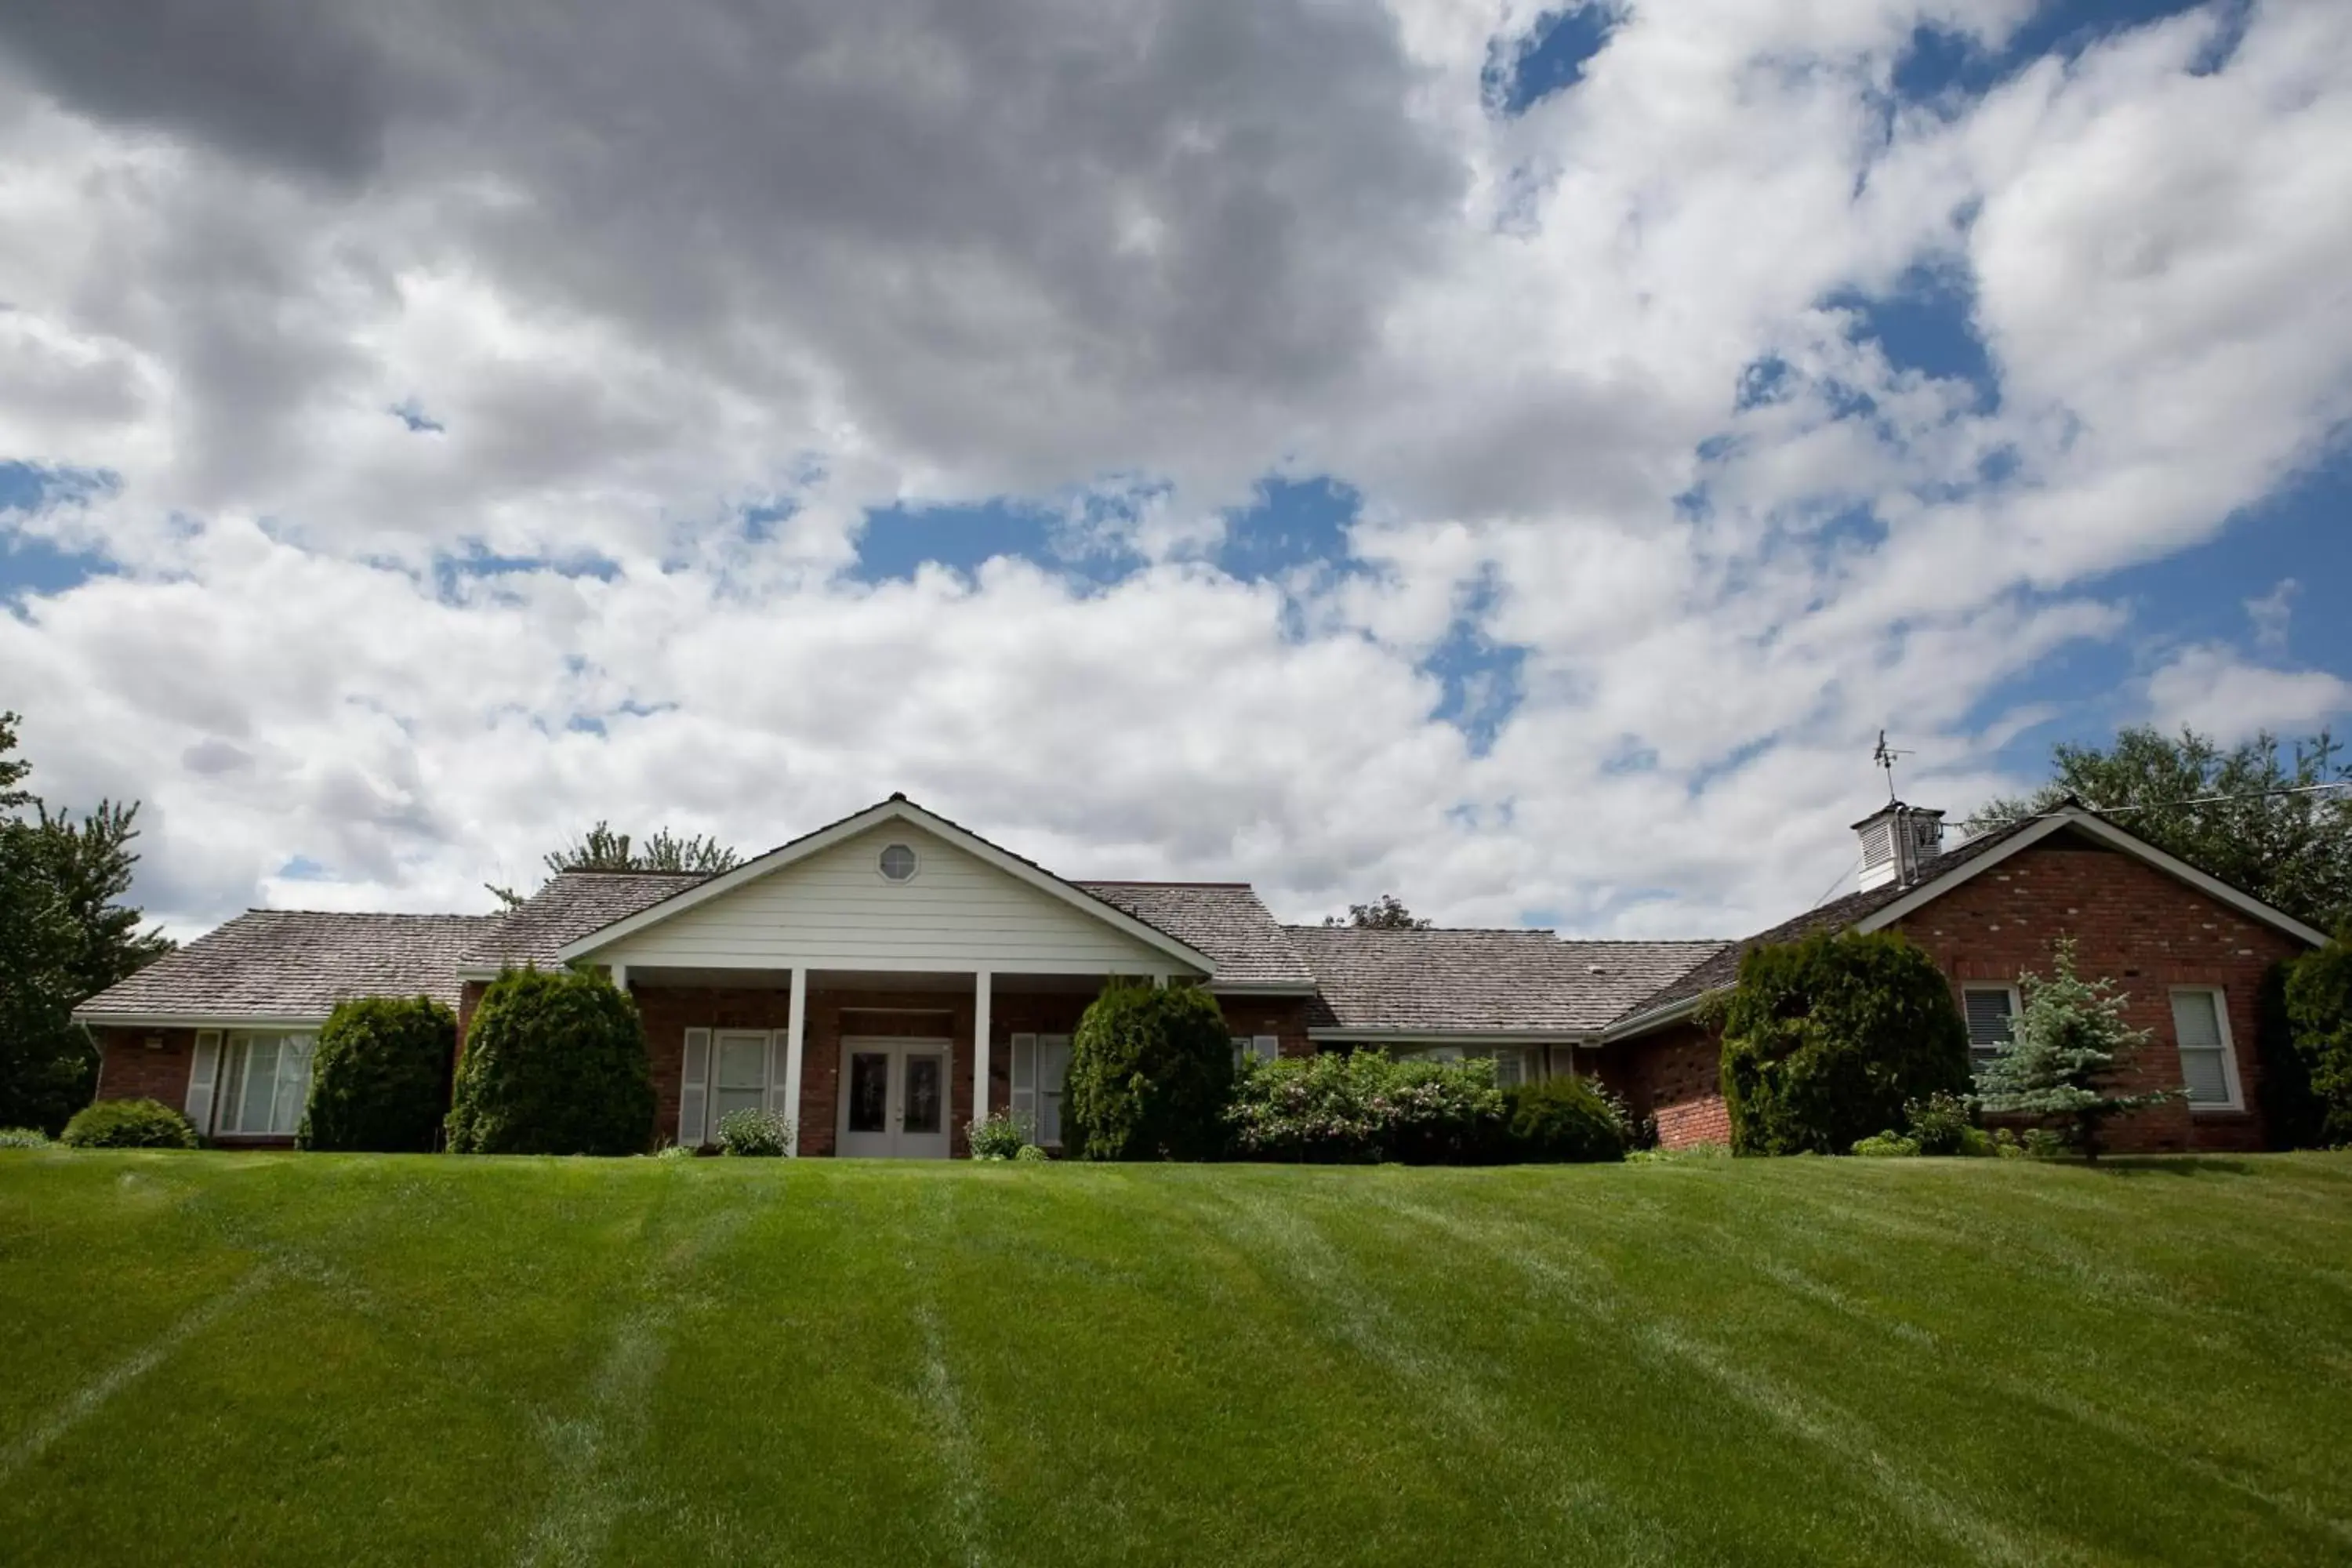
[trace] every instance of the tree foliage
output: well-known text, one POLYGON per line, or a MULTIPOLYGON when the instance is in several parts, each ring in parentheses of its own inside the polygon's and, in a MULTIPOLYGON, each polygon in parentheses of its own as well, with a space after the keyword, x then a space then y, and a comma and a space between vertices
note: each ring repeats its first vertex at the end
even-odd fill
POLYGON ((1223 1113, 1233 1091, 1234 1055, 1231 1033, 1214 998, 1199 987, 1113 983, 1086 1010, 1074 1038, 1066 1089, 1063 1122, 1066 1153, 1092 1160, 1202 1160, 1222 1153, 1225 1139, 1223 1113))
POLYGON ((2107 1121, 2179 1098, 2179 1091, 2168 1089, 2126 1093, 2119 1089, 2150 1036, 2131 1026, 2123 1016, 2123 1001, 2111 981, 2082 979, 2075 972, 2075 945, 2070 937, 2053 942, 2053 973, 2047 978, 2029 973, 2019 976, 2022 1007, 2012 1026, 2011 1038, 1977 1076, 1980 1105, 1988 1113, 2029 1115, 2049 1124, 2090 1160, 2098 1158, 2107 1121))
POLYGON ((643 1152, 651 1135, 655 1100, 645 1038, 635 1005, 603 971, 507 970, 488 987, 470 1021, 457 1074, 447 1124, 450 1151, 463 1153, 629 1154, 643 1152))
POLYGON ((1326 927, 1346 927, 1383 930, 1408 930, 1429 929, 1434 924, 1431 920, 1415 918, 1407 906, 1393 893, 1382 892, 1373 902, 1351 904, 1346 919, 1334 915, 1325 916, 1323 923, 1326 927))
MULTIPOLYGON (((742 862, 737 851, 703 834, 683 838, 664 826, 638 844, 629 834, 613 832, 608 822, 601 819, 589 829, 541 858, 550 874, 582 871, 620 872, 639 871, 718 874, 733 868, 742 862)), ((521 904, 526 899, 509 888, 486 883, 487 889, 510 907, 521 904)))
POLYGON ((32 770, 15 752, 16 714, 0 712, 0 1123, 25 1122, 54 1132, 90 1097, 98 1057, 86 1031, 71 1022, 71 1010, 86 998, 136 972, 173 945, 155 931, 141 931, 141 914, 122 901, 131 884, 137 805, 103 801, 78 821, 68 812, 55 812, 22 784, 32 770))
POLYGON ((321 1029, 314 1056, 309 1101, 297 1141, 300 1147, 320 1150, 395 1152, 432 1151, 448 1105, 452 1064, 457 1044, 455 1017, 446 1006, 427 997, 359 997, 337 1004, 321 1029))
POLYGON ((1738 983, 1720 1007, 1723 1030, 1722 1079, 1735 1151, 1747 1154, 1844 1153, 1859 1140, 1900 1122, 1906 1102, 1940 1091, 1965 1092, 1969 1078, 1966 1028, 1944 976, 1928 955, 1897 932, 1816 934, 1795 943, 1759 945, 1742 956, 1738 983))
POLYGON ((2285 981, 2284 1011, 2294 1059, 2307 1086, 2314 1114, 2308 1140, 2326 1146, 2352 1145, 2352 942, 2341 937, 2294 962, 2285 981))
POLYGON ((2231 748, 2186 728, 2175 738, 2148 726, 2122 730, 2110 748, 2061 744, 2054 749, 2053 781, 2027 797, 1994 800, 1969 819, 1972 826, 1994 826, 2053 809, 2071 796, 2107 812, 2130 831, 2198 868, 2321 930, 2334 930, 2352 919, 2352 790, 2311 789, 2352 779, 2341 745, 2325 731, 2285 747, 2268 732, 2231 748))

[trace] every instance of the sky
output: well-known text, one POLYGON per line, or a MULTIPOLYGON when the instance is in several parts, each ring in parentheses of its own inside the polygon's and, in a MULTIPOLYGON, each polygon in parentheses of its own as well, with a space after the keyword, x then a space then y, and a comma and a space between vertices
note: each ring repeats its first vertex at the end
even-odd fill
POLYGON ((1851 886, 1884 729, 1906 799, 1961 814, 2046 776, 2051 748, 2145 722, 2235 738, 2341 727, 2351 703, 2352 5, 2101 0, 1632 0, 1548 8, 1506 0, 678 0, 661 7, 83 3, 0 7, 0 693, 51 803, 142 802, 138 900, 182 936, 247 907, 475 910, 590 822, 707 834, 754 852, 898 791, 1068 876, 1250 879, 1282 916, 1308 920, 1388 889, 1444 921, 1632 937, 1741 934, 1851 886))

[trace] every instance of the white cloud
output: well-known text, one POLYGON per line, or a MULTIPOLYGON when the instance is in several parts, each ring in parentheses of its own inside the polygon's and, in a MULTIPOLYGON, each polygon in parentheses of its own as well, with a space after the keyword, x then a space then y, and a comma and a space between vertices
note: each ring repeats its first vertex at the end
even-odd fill
MULTIPOLYGON (((145 898, 188 926, 252 900, 442 908, 530 874, 537 851, 599 815, 766 844, 898 787, 1073 874, 1247 875, 1297 915, 1392 888, 1434 914, 1627 931, 1733 931, 1785 914, 1851 858, 1844 824, 1872 803, 1869 739, 1885 725, 1919 753, 1914 798, 1961 807, 2013 784, 1988 754, 2050 705, 2011 689, 2063 648, 2128 629, 2086 582, 2211 534, 2316 456, 2352 412, 2352 12, 2324 2, 2264 5, 2222 70, 2196 74, 2217 22, 2198 12, 2028 69, 1979 101, 1887 109, 1892 65, 1923 20, 1998 45, 2031 7, 1855 0, 1633 7, 1577 89, 1498 121, 1479 92, 1493 38, 1532 23, 1528 5, 878 4, 847 11, 782 1, 537 27, 431 4, 381 13, 223 8, 188 37, 160 37, 145 7, 85 7, 87 26, 0 21, 0 458, 111 470, 121 489, 18 521, 124 569, 0 616, 0 667, 50 794, 149 801, 145 898), (1123 496, 1117 531, 1155 564, 1105 590, 1013 563, 871 588, 840 575, 867 506, 1000 494, 1123 496), (1268 473, 1335 475, 1364 496, 1355 566, 1249 584, 1205 564, 1219 512, 1268 473), (1830 298, 1885 291, 1924 265, 1965 285, 2000 395, 1894 363, 1830 298), (1423 666, 1465 617, 1525 651, 1522 704, 1483 756, 1433 715, 1443 687, 1423 666), (604 575, 446 570, 467 552, 596 565, 604 575), (1742 375, 1768 358, 1785 368, 1773 396, 1740 401, 1742 375), (744 507, 787 514, 753 538, 744 507)), ((2191 647, 2147 682, 2159 715, 2325 714, 2343 682, 2191 647)))
POLYGON ((2352 682, 2321 669, 2287 670, 2254 665, 2226 647, 2208 644, 2184 648, 2148 677, 2147 696, 2152 720, 2163 728, 2189 727, 2231 743, 2263 731, 2284 734, 2306 732, 2341 720, 2352 707, 2352 682))
POLYGON ((2269 593, 2246 601, 2245 605, 2257 645, 2269 652, 2283 652, 2286 647, 2294 600, 2301 587, 2294 578, 2280 580, 2269 593))

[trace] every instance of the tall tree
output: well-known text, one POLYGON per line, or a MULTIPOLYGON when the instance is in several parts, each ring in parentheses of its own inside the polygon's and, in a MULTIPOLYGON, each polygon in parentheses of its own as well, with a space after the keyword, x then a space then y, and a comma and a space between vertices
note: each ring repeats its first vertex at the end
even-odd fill
POLYGON ((1979 829, 2049 810, 2071 795, 2115 816, 2116 822, 2168 852, 2313 925, 2330 930, 2352 921, 2352 789, 2313 788, 2352 782, 2352 768, 2341 761, 2344 748, 2326 731, 2285 747, 2267 731, 2231 748, 2185 727, 2176 738, 2147 726, 2122 730, 2110 748, 2061 744, 2053 750, 2053 779, 2028 797, 1993 800, 1969 819, 1979 829))
POLYGON ((1432 921, 1414 917, 1409 909, 1394 894, 1383 892, 1371 903, 1350 904, 1348 917, 1326 916, 1323 922, 1326 927, 1346 927, 1385 930, 1408 930, 1429 929, 1434 924, 1432 921))
POLYGON ((137 805, 103 802, 79 820, 50 809, 22 784, 31 765, 15 755, 16 714, 0 712, 0 1125, 24 1123, 54 1131, 90 1096, 98 1056, 86 1032, 70 1020, 73 1006, 170 950, 173 944, 155 931, 142 931, 140 912, 121 901, 131 888, 137 805))
MULTIPOLYGON (((576 871, 627 872, 646 871, 718 874, 742 863, 737 850, 702 834, 682 838, 664 826, 637 845, 629 834, 613 832, 607 820, 601 820, 562 847, 543 856, 543 863, 551 874, 576 871)), ((485 883, 486 888, 510 908, 524 903, 526 897, 507 887, 485 883)))

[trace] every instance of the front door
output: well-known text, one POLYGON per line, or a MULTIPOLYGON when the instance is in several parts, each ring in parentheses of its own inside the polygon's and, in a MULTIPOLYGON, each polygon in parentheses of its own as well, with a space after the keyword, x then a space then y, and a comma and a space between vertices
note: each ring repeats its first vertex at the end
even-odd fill
POLYGON ((854 1037, 844 1040, 837 1148, 841 1156, 946 1158, 950 1152, 950 1043, 945 1040, 854 1037))

